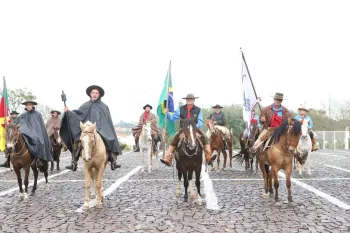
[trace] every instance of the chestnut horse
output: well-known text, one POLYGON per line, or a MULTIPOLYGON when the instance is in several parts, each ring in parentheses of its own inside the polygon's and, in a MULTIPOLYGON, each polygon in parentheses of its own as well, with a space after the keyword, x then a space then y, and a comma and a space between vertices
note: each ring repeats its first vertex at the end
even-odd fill
POLYGON ((246 140, 243 137, 244 132, 241 133, 240 138, 240 143, 241 149, 239 153, 234 156, 235 159, 237 163, 242 164, 244 160, 245 162, 245 170, 247 170, 250 168, 251 171, 253 171, 253 165, 254 157, 256 160, 256 173, 258 169, 258 159, 256 155, 257 154, 250 153, 249 150, 253 146, 255 142, 258 138, 260 133, 260 130, 258 125, 256 122, 252 122, 249 128, 249 132, 248 137, 246 140))
POLYGON ((192 186, 191 182, 194 171, 196 179, 195 183, 197 188, 198 197, 197 195, 197 204, 201 205, 202 203, 201 195, 200 190, 200 178, 202 167, 202 155, 203 153, 204 135, 198 135, 196 124, 196 121, 193 119, 186 119, 184 122, 184 127, 179 132, 179 136, 180 140, 176 149, 175 159, 176 161, 176 167, 178 171, 178 180, 177 195, 181 194, 181 190, 180 186, 181 180, 183 174, 185 191, 184 200, 186 203, 188 200, 188 186, 192 197, 192 186))
POLYGON ((214 151, 218 152, 217 153, 217 169, 220 170, 220 156, 221 152, 223 153, 224 161, 223 165, 223 169, 227 168, 226 167, 227 159, 227 154, 226 149, 228 149, 230 162, 229 163, 230 168, 232 168, 232 152, 233 150, 232 135, 230 131, 230 137, 229 139, 225 139, 227 142, 227 146, 225 146, 225 143, 224 138, 222 134, 219 129, 216 128, 214 124, 212 119, 206 119, 206 124, 210 133, 210 146, 213 154, 214 151))
MULTIPOLYGON (((275 197, 275 201, 278 202, 278 190, 279 186, 278 175, 278 171, 281 169, 285 170, 286 184, 288 192, 288 202, 292 202, 291 187, 291 177, 293 160, 293 156, 298 145, 299 140, 301 135, 301 126, 299 121, 288 118, 287 120, 283 121, 281 125, 275 129, 271 136, 272 145, 268 147, 263 151, 259 147, 258 154, 259 160, 259 164, 264 180, 264 198, 268 198, 273 192, 272 187, 272 178, 274 178, 275 197)), ((298 160, 304 164, 305 158, 301 158, 298 153, 298 160)))
MULTIPOLYGON (((37 188, 38 170, 37 163, 37 159, 32 157, 26 144, 23 136, 19 130, 19 125, 10 124, 6 124, 6 140, 7 144, 6 148, 9 154, 11 163, 16 174, 19 187, 19 200, 24 200, 26 203, 28 200, 28 189, 29 181, 30 167, 33 171, 34 175, 34 183, 30 196, 34 195, 37 188), (21 173, 22 167, 25 171, 24 178, 24 187, 25 185, 24 194, 23 191, 21 173)), ((48 161, 41 161, 43 164, 39 171, 44 173, 46 182, 46 192, 50 191, 49 190, 48 181, 48 161)))
POLYGON ((57 164, 57 171, 60 170, 59 164, 60 160, 60 156, 63 145, 60 137, 59 130, 61 128, 57 127, 53 127, 54 131, 54 133, 50 136, 50 140, 52 149, 53 160, 51 162, 51 169, 49 170, 53 171, 54 163, 55 160, 57 164))
POLYGON ((85 182, 85 196, 83 208, 85 210, 89 209, 89 197, 90 181, 96 187, 92 187, 96 190, 97 208, 103 208, 103 192, 102 181, 105 168, 107 164, 107 155, 106 148, 103 141, 101 136, 97 133, 96 128, 96 122, 93 124, 89 121, 84 124, 80 121, 81 135, 80 140, 82 143, 82 153, 85 182))

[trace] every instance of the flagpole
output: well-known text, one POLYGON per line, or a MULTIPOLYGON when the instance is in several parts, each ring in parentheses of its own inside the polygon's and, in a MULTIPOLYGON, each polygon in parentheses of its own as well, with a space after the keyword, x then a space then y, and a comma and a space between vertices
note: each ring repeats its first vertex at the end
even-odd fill
POLYGON ((6 94, 7 90, 5 89, 7 89, 5 80, 5 76, 3 76, 3 86, 4 98, 3 96, 4 100, 4 125, 6 125, 6 107, 7 109, 6 102, 6 98, 7 92, 6 94))
MULTIPOLYGON (((240 48, 243 60, 247 69, 248 74, 252 85, 255 96, 257 100, 258 100, 258 99, 254 85, 249 71, 245 58, 243 53, 242 48, 240 48)), ((261 109, 260 102, 258 102, 259 109, 260 111, 260 115, 262 111, 261 109)), ((266 122, 264 122, 265 127, 266 126, 266 122)))
MULTIPOLYGON (((167 84, 166 105, 166 109, 168 109, 169 92, 169 87, 171 75, 171 59, 169 63, 167 84)), ((165 157, 166 141, 166 132, 168 111, 165 115, 164 131, 163 136, 164 139, 163 154, 162 158, 164 159, 165 157)))

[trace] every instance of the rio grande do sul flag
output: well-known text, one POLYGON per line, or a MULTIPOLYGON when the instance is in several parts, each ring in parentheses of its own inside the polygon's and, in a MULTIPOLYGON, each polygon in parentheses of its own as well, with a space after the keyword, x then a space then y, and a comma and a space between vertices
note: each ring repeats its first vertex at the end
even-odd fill
POLYGON ((0 103, 0 145, 0 151, 4 151, 6 143, 5 130, 5 125, 4 123, 6 118, 7 123, 8 122, 9 122, 8 95, 7 87, 6 84, 5 77, 3 77, 3 88, 0 103))

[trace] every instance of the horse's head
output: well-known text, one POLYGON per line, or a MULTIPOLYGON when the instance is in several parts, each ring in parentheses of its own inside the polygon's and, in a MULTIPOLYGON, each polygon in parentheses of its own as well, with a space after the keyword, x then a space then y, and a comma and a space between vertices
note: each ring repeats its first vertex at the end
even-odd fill
POLYGON ((151 130, 151 121, 147 121, 143 124, 142 133, 144 136, 145 137, 146 137, 148 141, 152 141, 151 130))
POLYGON ((197 129, 195 119, 190 118, 185 120, 184 123, 183 131, 185 136, 186 142, 190 150, 191 150, 195 149, 196 145, 196 133, 197 129))
POLYGON ((274 141, 275 143, 279 141, 281 137, 286 137, 286 142, 288 150, 292 153, 294 153, 297 146, 298 145, 301 134, 301 127, 300 122, 291 118, 286 119, 288 120, 283 121, 281 125, 277 128, 276 129, 274 133, 275 140, 274 141))
POLYGON ((18 141, 20 136, 19 125, 10 124, 6 124, 6 146, 8 153, 11 153, 12 151, 15 147, 18 141))
POLYGON ((206 124, 208 128, 211 133, 211 134, 215 134, 215 132, 214 123, 212 119, 206 119, 206 124))
POLYGON ((308 137, 308 129, 309 121, 304 119, 305 120, 300 121, 302 133, 301 136, 302 139, 307 139, 308 137))
POLYGON ((91 160, 93 152, 94 152, 96 146, 95 137, 96 132, 97 134, 96 127, 96 122, 93 124, 89 121, 84 124, 81 122, 80 121, 81 135, 80 139, 82 146, 82 155, 84 161, 88 162, 91 160))
POLYGON ((257 138, 259 132, 259 128, 257 123, 252 123, 250 126, 249 130, 248 141, 248 146, 249 148, 253 146, 255 142, 255 141, 257 138))
POLYGON ((53 127, 54 131, 53 135, 55 145, 56 144, 61 144, 61 139, 60 134, 59 130, 60 132, 60 128, 58 127, 53 127))

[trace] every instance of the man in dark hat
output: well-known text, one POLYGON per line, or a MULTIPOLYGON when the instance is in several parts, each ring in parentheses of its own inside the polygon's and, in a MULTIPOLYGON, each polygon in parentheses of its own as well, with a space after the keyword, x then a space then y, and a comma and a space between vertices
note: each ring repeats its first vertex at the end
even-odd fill
POLYGON ((158 148, 157 144, 161 141, 162 136, 161 132, 158 127, 156 115, 149 111, 153 108, 148 104, 147 104, 142 108, 145 110, 141 115, 139 119, 139 121, 136 127, 132 128, 132 133, 135 138, 135 144, 136 148, 135 148, 134 152, 136 152, 140 151, 138 143, 138 140, 143 126, 146 121, 151 121, 151 133, 153 141, 154 141, 153 146, 153 152, 157 154, 158 148))
MULTIPOLYGON (((44 165, 43 161, 47 162, 52 161, 52 157, 51 146, 45 127, 44 121, 42 115, 37 111, 36 111, 34 106, 38 103, 32 100, 28 100, 22 103, 22 105, 25 105, 25 112, 21 114, 19 124, 20 125, 19 130, 23 136, 27 147, 31 155, 37 158, 33 162, 37 163, 38 168, 40 168, 44 165)), ((9 155, 7 163, 9 164, 9 155)))
POLYGON ((288 109, 281 105, 281 104, 283 100, 283 94, 278 92, 273 96, 274 100, 274 103, 262 109, 260 118, 260 122, 263 126, 264 130, 263 130, 254 144, 249 150, 252 153, 256 153, 258 147, 265 141, 269 138, 274 129, 281 125, 283 121, 287 119, 287 118, 292 116, 288 109))
POLYGON ((51 113, 51 118, 49 119, 48 120, 46 124, 46 130, 49 137, 54 133, 54 127, 56 128, 60 128, 61 126, 61 120, 58 116, 61 114, 60 112, 56 110, 52 110, 51 113))
POLYGON ((83 123, 89 121, 97 124, 97 132, 99 133, 103 140, 107 149, 107 154, 111 163, 111 169, 114 170, 121 167, 121 166, 117 164, 117 156, 122 154, 122 153, 113 124, 109 109, 107 105, 100 100, 104 95, 104 90, 99 86, 93 85, 86 88, 86 93, 90 98, 90 100, 81 105, 78 110, 69 111, 67 107, 63 108, 65 113, 62 119, 61 124, 60 136, 69 150, 72 152, 74 147, 75 154, 72 153, 72 165, 65 168, 76 171, 77 167, 77 163, 79 159, 82 148, 80 141, 81 130, 80 125, 80 121, 83 123), (74 140, 72 144, 71 138, 74 140))
POLYGON ((223 107, 218 104, 217 104, 211 108, 215 108, 215 112, 211 113, 207 118, 208 119, 212 119, 214 122, 215 127, 221 132, 224 137, 224 141, 226 145, 227 148, 229 148, 228 145, 227 140, 231 139, 230 138, 230 132, 227 128, 226 125, 225 114, 221 110, 223 107))
MULTIPOLYGON (((13 124, 18 125, 20 120, 18 116, 17 116, 19 113, 15 111, 12 111, 10 114, 10 123, 13 124)), ((4 152, 5 156, 5 161, 4 163, 0 165, 0 167, 3 167, 10 168, 10 157, 8 155, 6 147, 5 148, 4 152)))
MULTIPOLYGON (((182 128, 184 123, 185 119, 189 118, 193 118, 197 120, 197 125, 196 125, 198 129, 202 128, 203 122, 203 117, 202 112, 200 108, 194 105, 194 100, 199 97, 196 97, 192 94, 188 94, 185 98, 181 98, 186 100, 186 104, 180 107, 173 113, 169 113, 167 108, 163 110, 167 115, 169 120, 175 123, 176 121, 180 119, 180 129, 182 128)), ((172 163, 173 153, 179 141, 179 133, 177 132, 174 137, 169 148, 165 159, 160 159, 161 162, 170 167, 172 163)), ((198 131, 204 138, 206 164, 210 164, 216 159, 217 155, 212 156, 212 153, 209 142, 209 138, 199 130, 198 131)))

